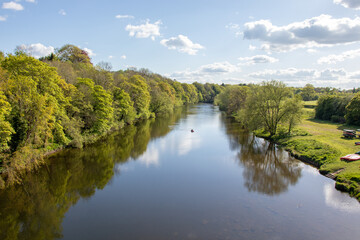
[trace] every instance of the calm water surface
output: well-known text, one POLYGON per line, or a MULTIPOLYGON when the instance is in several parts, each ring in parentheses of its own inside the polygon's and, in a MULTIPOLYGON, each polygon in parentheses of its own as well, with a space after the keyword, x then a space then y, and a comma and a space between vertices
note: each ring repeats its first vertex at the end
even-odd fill
POLYGON ((272 144, 242 131, 238 125, 223 116, 215 106, 203 104, 176 110, 170 117, 142 122, 136 126, 129 126, 98 143, 80 150, 67 150, 51 158, 48 164, 33 174, 27 174, 24 184, 0 193, 0 239, 191 239, 352 239, 358 239, 360 235, 360 205, 357 201, 334 189, 334 182, 318 174, 317 170, 294 159, 272 144))

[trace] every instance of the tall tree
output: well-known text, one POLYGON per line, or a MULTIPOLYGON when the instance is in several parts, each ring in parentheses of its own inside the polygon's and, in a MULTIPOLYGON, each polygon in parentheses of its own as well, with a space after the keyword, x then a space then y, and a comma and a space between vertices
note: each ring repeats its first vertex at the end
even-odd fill
MULTIPOLYGON (((56 128, 57 124, 61 124, 62 121, 68 119, 65 108, 69 104, 69 100, 63 93, 68 87, 64 80, 60 78, 55 69, 40 61, 32 57, 21 54, 17 56, 9 55, 0 65, 8 72, 9 76, 3 83, 5 93, 12 107, 11 114, 11 118, 12 126, 16 132, 11 141, 13 151, 19 146, 32 145, 36 148, 45 146, 55 141, 54 134, 61 135, 65 135, 61 128, 56 128)), ((68 139, 62 139, 66 143, 68 139)))
POLYGON ((306 84, 304 88, 302 90, 301 94, 302 98, 304 101, 308 101, 315 100, 316 98, 316 94, 314 86, 311 84, 306 84))
POLYGON ((145 80, 142 76, 138 75, 133 75, 130 79, 126 81, 126 80, 121 84, 121 88, 122 88, 130 95, 131 99, 134 103, 134 107, 136 111, 137 115, 137 118, 144 119, 145 119, 149 118, 151 114, 149 110, 150 103, 151 101, 151 97, 149 91, 148 86, 145 80))
POLYGON ((57 58, 64 62, 69 61, 73 63, 80 63, 91 64, 91 62, 90 58, 88 54, 85 50, 83 50, 76 46, 70 44, 66 44, 68 45, 65 45, 56 51, 57 58))
POLYGON ((250 97, 248 98, 246 115, 247 117, 247 125, 252 129, 257 129, 263 127, 270 133, 270 137, 276 134, 279 124, 289 118, 291 115, 296 113, 296 111, 293 111, 292 106, 290 103, 291 99, 291 93, 284 83, 277 81, 273 80, 268 82, 263 82, 259 85, 253 87, 251 93, 250 97))
POLYGON ((347 123, 356 125, 360 126, 360 94, 357 94, 352 98, 350 102, 346 107, 347 112, 345 116, 347 123))

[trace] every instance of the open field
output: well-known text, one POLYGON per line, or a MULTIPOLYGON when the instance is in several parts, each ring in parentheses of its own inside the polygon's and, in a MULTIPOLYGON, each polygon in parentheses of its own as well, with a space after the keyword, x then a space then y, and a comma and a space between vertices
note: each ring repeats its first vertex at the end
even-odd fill
MULTIPOLYGON (((360 201, 360 161, 351 162, 341 161, 339 157, 360 151, 360 146, 356 146, 355 142, 360 141, 360 138, 349 139, 342 136, 342 129, 359 129, 359 126, 353 126, 314 119, 315 111, 314 107, 307 107, 307 105, 316 105, 316 101, 312 101, 305 104, 304 105, 302 121, 293 132, 290 136, 281 132, 272 138, 278 143, 283 146, 298 158, 311 163, 319 168, 320 172, 325 175, 330 174, 336 178, 336 188, 340 190, 348 192, 360 201)), ((268 135, 259 132, 255 133, 259 136, 267 138, 268 135)))
POLYGON ((306 156, 309 152, 314 150, 319 152, 319 155, 322 154, 320 148, 311 149, 309 145, 314 145, 313 141, 325 144, 329 147, 328 156, 318 162, 320 167, 320 172, 324 174, 339 172, 336 174, 337 184, 337 188, 346 191, 350 192, 351 195, 356 196, 360 201, 360 161, 350 162, 341 161, 339 157, 360 151, 360 146, 356 146, 355 142, 360 141, 360 139, 347 139, 342 136, 342 129, 356 129, 360 127, 356 126, 351 126, 343 124, 334 123, 327 121, 317 120, 313 118, 314 114, 314 109, 304 108, 304 113, 302 123, 297 127, 303 131, 309 134, 305 136, 295 136, 285 140, 282 144, 289 145, 290 150, 298 152, 298 154, 306 156), (291 145, 292 142, 301 142, 302 147, 295 150, 291 145))

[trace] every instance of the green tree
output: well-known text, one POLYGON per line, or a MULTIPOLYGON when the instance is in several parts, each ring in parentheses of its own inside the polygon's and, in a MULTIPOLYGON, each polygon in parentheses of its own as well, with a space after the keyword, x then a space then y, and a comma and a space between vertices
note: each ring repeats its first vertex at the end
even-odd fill
POLYGON ((123 122, 130 124, 135 120, 136 116, 136 112, 133 106, 135 104, 134 103, 131 99, 128 93, 121 89, 117 87, 114 87, 112 94, 113 94, 113 101, 114 115, 114 119, 119 122, 125 121, 123 122))
POLYGON ((300 97, 296 97, 299 95, 296 96, 292 98, 287 101, 288 110, 288 112, 289 110, 287 119, 288 125, 288 134, 290 134, 292 130, 297 124, 301 122, 302 113, 303 105, 300 97))
POLYGON ((335 122, 345 122, 346 107, 349 103, 351 100, 351 95, 342 96, 338 95, 332 95, 328 94, 320 97, 318 101, 317 105, 315 109, 315 116, 317 119, 326 120, 331 120, 335 122))
POLYGON ((3 52, 1 50, 0 53, 0 62, 4 60, 5 58, 5 56, 3 52))
POLYGON ((10 123, 9 123, 7 119, 11 111, 11 107, 10 103, 8 103, 7 99, 3 92, 3 91, 0 90, 0 163, 1 161, 1 153, 2 153, 9 150, 9 143, 11 139, 11 135, 15 132, 14 131, 10 123))
POLYGON ((101 134, 105 132, 110 129, 113 117, 112 98, 111 94, 110 94, 99 85, 95 85, 92 79, 84 78, 79 78, 76 86, 78 90, 77 94, 74 98, 74 102, 75 106, 79 109, 79 113, 81 118, 84 123, 84 130, 87 130, 91 133, 97 133, 101 134))
POLYGON ((150 83, 150 90, 151 100, 150 105, 149 107, 151 112, 155 113, 157 115, 169 113, 171 113, 174 107, 173 102, 173 100, 166 90, 164 92, 161 87, 165 87, 163 84, 161 85, 157 82, 155 80, 151 80, 150 83))
POLYGON ((121 89, 122 88, 130 95, 131 99, 134 103, 134 107, 136 111, 137 115, 137 118, 144 119, 145 119, 149 118, 151 114, 149 110, 150 103, 151 101, 151 97, 149 91, 148 86, 145 80, 142 76, 138 75, 133 75, 128 81, 124 81, 121 85, 121 89))
MULTIPOLYGON (((40 61, 32 57, 21 54, 17 56, 9 55, 1 64, 4 69, 8 72, 9 76, 3 83, 5 93, 12 107, 11 116, 12 125, 16 133, 11 140, 12 150, 16 150, 18 146, 33 145, 35 148, 44 147, 51 143, 55 143, 54 135, 64 136, 64 132, 61 128, 57 127, 63 121, 68 119, 65 109, 69 103, 69 99, 64 95, 64 91, 68 86, 63 79, 60 78, 55 69, 40 61)), ((65 137, 58 143, 63 144, 70 140, 65 137)))
POLYGON ((306 84, 304 88, 302 89, 301 96, 304 101, 308 101, 315 100, 316 98, 316 94, 314 86, 311 84, 306 84))
POLYGON ((225 111, 229 115, 236 115, 238 111, 245 108, 245 105, 247 97, 249 93, 249 87, 243 86, 227 86, 224 91, 223 91, 218 95, 216 96, 215 100, 215 104, 219 106, 220 110, 225 111))
POLYGON ((287 119, 292 115, 296 113, 291 107, 292 107, 290 103, 291 99, 291 93, 284 83, 277 81, 273 80, 268 82, 263 82, 259 85, 252 87, 252 90, 247 102, 247 108, 246 113, 247 121, 247 125, 250 129, 254 129, 265 128, 266 131, 270 133, 270 137, 275 135, 277 131, 279 124, 287 119))
POLYGON ((360 126, 360 94, 356 94, 351 100, 350 102, 346 107, 347 114, 345 115, 346 121, 348 124, 352 124, 360 126))
POLYGON ((70 44, 66 44, 68 45, 65 45, 56 51, 56 55, 59 60, 64 62, 69 61, 73 63, 80 63, 91 64, 91 62, 90 58, 88 54, 85 50, 83 50, 76 46, 70 44))

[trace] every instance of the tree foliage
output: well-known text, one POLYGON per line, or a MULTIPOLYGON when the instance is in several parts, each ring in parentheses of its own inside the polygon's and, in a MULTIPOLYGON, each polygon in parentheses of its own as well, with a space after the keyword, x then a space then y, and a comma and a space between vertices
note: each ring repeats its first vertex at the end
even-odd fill
POLYGON ((347 112, 345 116, 347 124, 352 124, 360 126, 360 94, 358 94, 354 96, 346 107, 346 110, 347 112))
POLYGON ((56 51, 56 55, 59 60, 64 62, 69 61, 73 63, 80 63, 91 64, 90 58, 88 54, 85 50, 83 50, 76 46, 70 44, 66 44, 68 45, 65 45, 56 51))
POLYGON ((320 97, 317 104, 315 111, 315 116, 317 119, 326 120, 331 120, 335 122, 345 122, 346 107, 349 103, 351 99, 351 96, 345 95, 346 96, 336 95, 331 95, 327 94, 320 97))
MULTIPOLYGON (((0 188, 4 186, 4 179, 7 184, 18 182, 20 174, 40 164, 42 156, 48 152, 65 147, 82 147, 84 143, 93 142, 114 129, 118 129, 125 124, 131 124, 135 121, 171 112, 177 106, 196 103, 203 100, 210 101, 220 92, 221 88, 213 83, 205 86, 177 82, 148 70, 131 68, 124 71, 111 72, 111 64, 102 61, 94 67, 87 52, 71 44, 66 44, 55 52, 38 60, 28 55, 19 48, 15 55, 10 54, 6 56, 0 51, 0 166, 6 173, 0 174, 0 188)), ((148 134, 142 136, 147 138, 148 134)))
POLYGON ((288 104, 291 98, 291 93, 284 83, 275 80, 267 82, 263 82, 259 85, 253 87, 249 99, 248 97, 247 105, 248 107, 246 113, 247 120, 247 124, 251 129, 255 129, 264 128, 272 136, 276 134, 278 127, 281 122, 285 121, 292 111, 292 105, 288 104))

